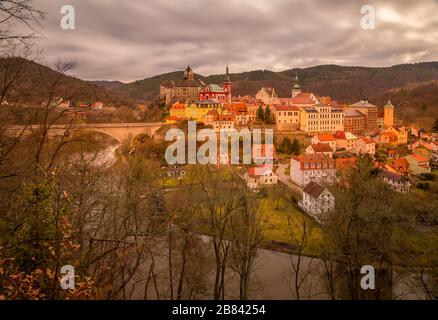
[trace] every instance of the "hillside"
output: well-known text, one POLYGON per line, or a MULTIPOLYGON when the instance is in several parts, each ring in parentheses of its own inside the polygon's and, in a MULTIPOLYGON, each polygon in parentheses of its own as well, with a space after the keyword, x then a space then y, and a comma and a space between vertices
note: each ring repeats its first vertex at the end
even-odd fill
POLYGON ((408 85, 401 88, 393 89, 389 90, 384 94, 375 98, 374 101, 377 105, 383 105, 389 97, 392 102, 399 110, 398 116, 414 122, 418 122, 418 126, 430 129, 434 120, 438 117, 438 81, 430 81, 428 82, 423 82, 413 85, 408 85))
MULTIPOLYGON (((234 74, 230 75, 233 86, 233 95, 254 95, 262 87, 274 87, 279 95, 283 97, 290 96, 290 91, 296 74, 299 75, 301 87, 306 91, 311 91, 321 95, 328 95, 340 102, 351 102, 361 99, 367 99, 381 107, 389 97, 399 109, 399 116, 408 119, 414 119, 418 117, 435 117, 438 112, 438 62, 407 64, 379 68, 339 66, 335 65, 323 65, 307 68, 298 68, 277 72, 265 70, 258 70, 234 74)), ((159 86, 163 81, 182 79, 183 71, 176 71, 140 80, 130 83, 123 83, 119 81, 86 81, 70 76, 62 76, 56 94, 63 97, 73 97, 78 102, 102 101, 107 105, 120 106, 124 105, 131 106, 136 102, 145 101, 153 101, 159 93, 159 86)), ((12 71, 19 67, 23 68, 17 85, 6 99, 15 100, 19 97, 22 101, 37 102, 44 98, 44 94, 47 90, 43 83, 57 78, 58 72, 46 66, 20 58, 1 58, 0 63, 0 78, 3 82, 5 70, 12 71)), ((196 77, 206 83, 223 83, 224 74, 205 76, 196 74, 196 77)))
POLYGON ((28 103, 40 103, 51 95, 55 97, 61 97, 65 99, 70 99, 77 103, 84 103, 96 101, 102 101, 107 105, 120 106, 132 105, 132 101, 125 96, 114 91, 105 88, 100 85, 63 74, 47 66, 21 58, 0 58, 0 82, 1 88, 15 78, 14 84, 8 92, 6 99, 11 101, 15 101, 19 100, 28 103), (55 87, 52 84, 57 83, 55 87), (56 88, 53 93, 53 88, 56 88))
MULTIPOLYGON (((280 96, 289 96, 295 74, 299 75, 301 87, 307 91, 313 91, 320 95, 329 95, 341 102, 349 102, 364 98, 371 101, 385 94, 390 90, 398 89, 418 83, 423 83, 438 79, 438 62, 427 62, 429 63, 407 64, 379 68, 329 65, 323 65, 306 68, 296 68, 278 72, 262 70, 231 74, 231 79, 233 83, 233 95, 253 95, 262 87, 274 87, 280 96)), ((177 80, 182 77, 183 71, 163 74, 126 84, 121 84, 112 89, 120 94, 124 94, 135 100, 152 99, 159 93, 159 84, 166 80, 177 80)), ((207 76, 196 75, 198 79, 202 80, 207 83, 221 83, 224 78, 224 74, 207 76)))

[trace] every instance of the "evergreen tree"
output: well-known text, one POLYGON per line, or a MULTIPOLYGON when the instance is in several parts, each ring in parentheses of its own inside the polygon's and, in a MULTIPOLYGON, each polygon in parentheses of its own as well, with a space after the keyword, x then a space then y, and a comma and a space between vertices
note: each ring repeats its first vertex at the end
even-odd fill
POLYGON ((301 149, 300 146, 299 142, 295 137, 291 146, 291 153, 294 153, 296 155, 300 154, 301 149))
POLYGON ((267 106, 264 112, 264 121, 268 123, 271 119, 272 114, 270 109, 269 106, 267 106))
POLYGON ((257 111, 257 118, 259 121, 263 121, 265 120, 264 116, 265 116, 262 106, 260 105, 257 111))
POLYGON ((280 148, 280 149, 282 152, 290 154, 291 142, 289 138, 287 137, 285 137, 282 142, 280 148))

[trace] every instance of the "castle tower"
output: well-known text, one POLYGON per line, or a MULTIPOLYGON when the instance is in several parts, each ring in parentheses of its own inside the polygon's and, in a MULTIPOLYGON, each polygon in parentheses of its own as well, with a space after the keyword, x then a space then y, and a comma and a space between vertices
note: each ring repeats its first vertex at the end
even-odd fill
POLYGON ((184 80, 194 80, 194 75, 193 71, 190 67, 189 64, 188 66, 184 73, 184 80))
POLYGON ((226 100, 227 102, 231 102, 231 98, 232 94, 231 95, 232 87, 231 82, 229 74, 229 68, 227 65, 226 70, 226 75, 225 80, 223 84, 223 88, 226 94, 226 100))
POLYGON ((301 93, 301 89, 299 83, 298 75, 296 73, 295 82, 295 83, 292 89, 292 98, 294 98, 296 96, 300 93, 301 93))
POLYGON ((388 101, 386 105, 384 107, 384 127, 386 128, 393 127, 394 123, 394 107, 391 102, 389 98, 388 101))

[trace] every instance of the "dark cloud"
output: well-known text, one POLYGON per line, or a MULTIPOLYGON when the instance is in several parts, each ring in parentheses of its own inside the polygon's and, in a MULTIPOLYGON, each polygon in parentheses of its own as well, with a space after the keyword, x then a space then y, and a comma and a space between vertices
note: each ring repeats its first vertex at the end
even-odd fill
POLYGON ((76 9, 76 29, 67 31, 60 29, 60 9, 67 2, 56 0, 34 0, 35 5, 49 12, 36 44, 44 50, 48 63, 59 59, 76 60, 78 64, 75 75, 82 78, 130 81, 161 73, 182 69, 188 64, 192 65, 197 73, 205 74, 222 73, 228 63, 232 71, 238 72, 256 69, 266 69, 278 71, 290 68, 333 63, 347 65, 385 66, 401 63, 438 60, 438 2, 434 0, 415 2, 410 0, 340 1, 312 0, 303 1, 293 0, 146 0, 121 1, 117 0, 71 0, 67 3, 76 9), (360 26, 360 7, 365 4, 374 5, 376 16, 376 30, 362 30, 360 26))

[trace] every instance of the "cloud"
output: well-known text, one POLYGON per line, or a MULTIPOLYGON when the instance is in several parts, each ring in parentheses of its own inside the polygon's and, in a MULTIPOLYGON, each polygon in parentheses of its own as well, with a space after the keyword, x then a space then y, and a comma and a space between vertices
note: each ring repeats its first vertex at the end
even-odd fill
POLYGON ((76 12, 76 30, 62 30, 60 26, 60 9, 66 2, 57 0, 34 0, 34 5, 49 12, 41 30, 41 37, 37 39, 37 45, 43 49, 49 63, 61 58, 78 62, 74 75, 84 79, 97 79, 131 81, 166 72, 183 69, 189 63, 197 73, 206 74, 222 73, 228 63, 233 73, 257 69, 265 69, 278 71, 290 68, 333 63, 347 65, 386 66, 400 63, 438 60, 438 2, 434 0, 423 0, 421 5, 409 0, 341 1, 310 0, 306 1, 290 0, 223 0, 219 1, 201 0, 132 0, 128 1, 112 0, 70 0, 76 12), (374 5, 376 14, 376 30, 362 30, 360 26, 360 7, 365 4, 374 5))

